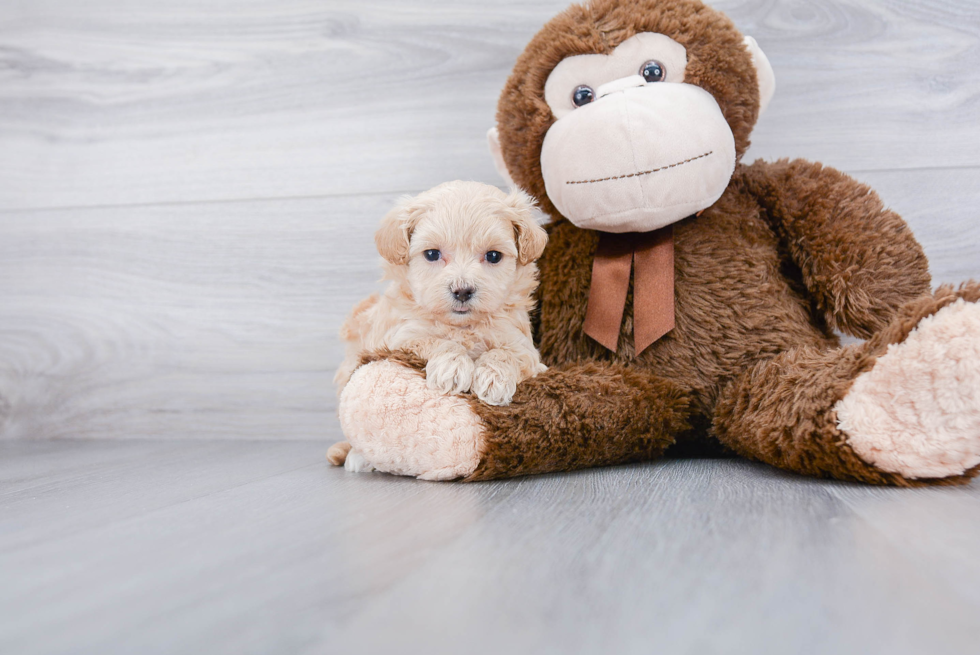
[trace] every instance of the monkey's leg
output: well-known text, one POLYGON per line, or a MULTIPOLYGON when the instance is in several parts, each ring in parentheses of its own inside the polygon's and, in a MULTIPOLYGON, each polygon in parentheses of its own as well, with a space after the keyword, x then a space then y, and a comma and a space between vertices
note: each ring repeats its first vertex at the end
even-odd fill
POLYGON ((892 323, 868 342, 838 350, 822 351, 807 347, 795 349, 760 363, 729 384, 716 409, 713 426, 720 440, 744 456, 807 475, 903 486, 965 482, 980 471, 980 304, 980 285, 969 283, 956 292, 947 287, 903 307, 892 323))
POLYGON ((510 405, 498 407, 487 405, 471 397, 449 396, 427 388, 420 367, 402 356, 367 363, 356 371, 341 398, 340 418, 345 434, 355 448, 378 470, 432 480, 456 479, 481 480, 638 461, 658 457, 687 426, 688 400, 675 386, 651 375, 612 364, 586 363, 555 367, 521 383, 510 405))

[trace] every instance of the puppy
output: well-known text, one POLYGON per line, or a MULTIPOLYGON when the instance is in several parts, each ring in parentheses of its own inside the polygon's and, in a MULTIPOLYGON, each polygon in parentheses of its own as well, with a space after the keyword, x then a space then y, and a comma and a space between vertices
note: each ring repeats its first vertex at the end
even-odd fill
MULTIPOLYGON (((383 295, 373 295, 357 305, 340 330, 347 345, 346 356, 335 377, 339 395, 365 353, 381 349, 410 351, 426 361, 426 379, 428 387, 446 393, 457 394, 470 391, 487 404, 506 405, 511 401, 519 382, 546 370, 532 342, 529 315, 537 282, 536 261, 547 243, 547 233, 535 223, 533 201, 520 190, 508 194, 482 183, 456 181, 445 183, 414 197, 402 199, 384 218, 375 238, 389 286, 383 295)), ((347 461, 347 468, 364 470, 369 467, 345 442, 331 447, 327 458, 336 465, 347 461)))

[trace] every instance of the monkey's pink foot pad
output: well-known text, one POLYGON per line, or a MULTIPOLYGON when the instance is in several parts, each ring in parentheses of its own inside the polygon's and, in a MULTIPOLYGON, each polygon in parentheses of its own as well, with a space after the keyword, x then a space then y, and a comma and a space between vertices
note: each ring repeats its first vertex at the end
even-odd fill
POLYGON ((960 299, 921 321, 904 342, 891 345, 871 370, 858 377, 849 392, 836 406, 839 425, 857 455, 881 469, 911 478, 935 478, 961 474, 980 463, 980 305, 960 299))

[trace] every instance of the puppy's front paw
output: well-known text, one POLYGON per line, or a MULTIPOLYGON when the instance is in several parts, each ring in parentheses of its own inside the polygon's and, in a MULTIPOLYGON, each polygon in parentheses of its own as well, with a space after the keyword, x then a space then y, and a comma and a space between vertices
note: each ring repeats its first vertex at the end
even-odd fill
POLYGON ((472 389, 479 399, 488 404, 499 406, 508 405, 514 396, 519 379, 512 367, 502 366, 496 366, 490 362, 486 362, 477 367, 473 377, 472 389))
POLYGON ((346 459, 344 463, 344 467, 347 471, 355 473, 366 473, 374 471, 375 467, 368 462, 361 453, 355 450, 350 450, 347 454, 346 459))
POLYGON ((448 394, 456 394, 465 392, 470 390, 472 384, 475 365, 470 357, 464 353, 445 353, 431 358, 426 364, 426 383, 429 388, 448 394))

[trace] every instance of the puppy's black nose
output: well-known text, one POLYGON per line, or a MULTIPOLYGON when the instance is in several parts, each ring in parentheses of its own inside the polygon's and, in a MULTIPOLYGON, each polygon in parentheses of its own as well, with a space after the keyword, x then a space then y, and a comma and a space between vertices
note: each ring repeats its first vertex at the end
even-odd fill
POLYGON ((471 287, 464 287, 456 290, 452 290, 452 294, 455 299, 459 302, 464 303, 468 302, 475 293, 477 291, 471 287))

